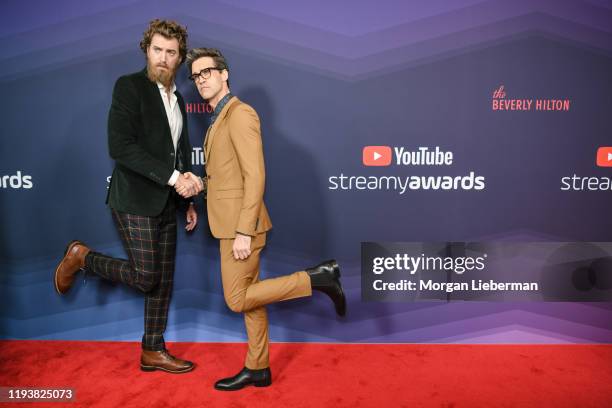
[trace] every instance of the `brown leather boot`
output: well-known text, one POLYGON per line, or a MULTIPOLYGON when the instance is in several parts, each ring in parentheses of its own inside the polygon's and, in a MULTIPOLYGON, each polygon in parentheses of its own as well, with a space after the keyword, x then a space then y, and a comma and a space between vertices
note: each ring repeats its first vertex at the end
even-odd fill
POLYGON ((192 362, 176 358, 169 354, 166 350, 156 351, 142 350, 141 359, 141 371, 151 371, 160 370, 172 373, 184 373, 193 370, 195 366, 192 362))
POLYGON ((85 266, 85 256, 91 251, 86 245, 79 241, 73 241, 68 244, 63 258, 55 270, 54 281, 56 291, 60 294, 65 294, 71 287, 74 281, 76 273, 85 266))

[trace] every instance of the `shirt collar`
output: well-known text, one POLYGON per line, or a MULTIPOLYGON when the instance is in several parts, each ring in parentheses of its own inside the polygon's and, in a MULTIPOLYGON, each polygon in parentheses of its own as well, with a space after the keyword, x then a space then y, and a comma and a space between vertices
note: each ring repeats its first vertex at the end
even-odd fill
POLYGON ((227 93, 219 102, 215 108, 211 120, 211 126, 217 118, 220 113, 225 106, 230 100, 233 96, 231 93, 227 93))
MULTIPOLYGON (((165 92, 166 90, 165 86, 159 82, 156 82, 158 87, 160 90, 165 92)), ((173 83, 171 88, 171 92, 173 95, 177 88, 175 83, 173 83)))
POLYGON ((213 115, 216 116, 220 113, 223 108, 227 103, 233 96, 232 94, 228 92, 219 102, 216 107, 214 111, 213 115))

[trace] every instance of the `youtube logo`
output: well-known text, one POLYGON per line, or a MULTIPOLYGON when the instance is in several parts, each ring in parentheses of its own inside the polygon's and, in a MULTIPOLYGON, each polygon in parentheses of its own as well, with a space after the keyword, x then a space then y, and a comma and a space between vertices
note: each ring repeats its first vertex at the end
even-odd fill
POLYGON ((388 166, 391 164, 392 156, 392 152, 391 147, 387 146, 365 146, 363 149, 363 154, 362 158, 364 166, 388 166))
POLYGON ((597 161, 596 159, 597 166, 604 167, 612 167, 612 147, 600 147, 597 152, 597 161))

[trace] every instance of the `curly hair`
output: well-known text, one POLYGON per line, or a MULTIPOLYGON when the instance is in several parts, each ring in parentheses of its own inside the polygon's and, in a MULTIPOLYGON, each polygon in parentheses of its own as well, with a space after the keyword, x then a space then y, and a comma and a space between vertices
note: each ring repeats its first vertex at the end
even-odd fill
POLYGON ((155 34, 159 34, 168 39, 176 38, 179 44, 179 52, 181 59, 180 63, 182 64, 185 60, 187 52, 187 36, 188 38, 186 27, 182 26, 175 21, 155 19, 149 23, 148 29, 143 34, 143 38, 140 43, 140 48, 146 55, 148 47, 150 46, 152 39, 155 34))

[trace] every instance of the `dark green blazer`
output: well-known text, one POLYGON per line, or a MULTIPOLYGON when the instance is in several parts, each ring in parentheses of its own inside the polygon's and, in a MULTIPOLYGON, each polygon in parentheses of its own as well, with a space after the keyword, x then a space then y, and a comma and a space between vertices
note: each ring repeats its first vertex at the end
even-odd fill
POLYGON ((116 161, 107 198, 107 202, 111 208, 127 213, 146 216, 155 216, 161 213, 173 188, 166 185, 175 168, 182 173, 191 170, 191 147, 188 136, 187 119, 184 100, 178 91, 175 92, 183 119, 182 132, 175 152, 165 109, 157 84, 147 79, 146 70, 120 77, 115 84, 108 120, 108 140, 110 157, 116 161))

